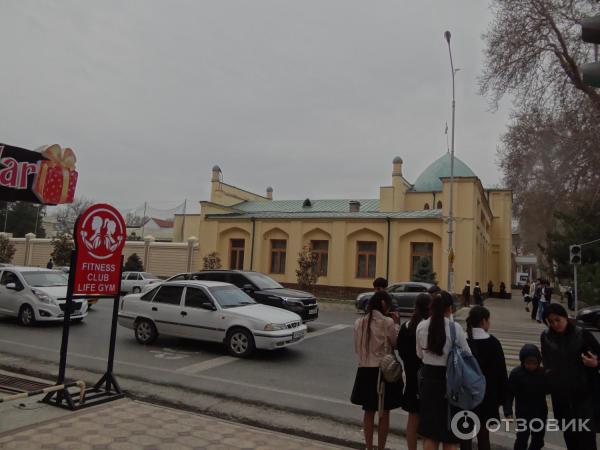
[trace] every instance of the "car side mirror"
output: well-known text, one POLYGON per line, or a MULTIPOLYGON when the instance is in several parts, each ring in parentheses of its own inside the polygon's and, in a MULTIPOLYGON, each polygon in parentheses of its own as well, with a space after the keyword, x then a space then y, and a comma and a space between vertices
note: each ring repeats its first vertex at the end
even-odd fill
POLYGON ((17 285, 16 283, 12 282, 10 284, 9 282, 6 286, 7 289, 18 291, 22 290, 22 287, 18 286, 17 285))
POLYGON ((199 306, 203 309, 207 310, 214 311, 217 309, 215 305, 211 303, 205 302, 207 303, 203 303, 199 306))
POLYGON ((245 284, 242 289, 242 290, 246 291, 253 292, 255 291, 254 286, 250 284, 245 284))

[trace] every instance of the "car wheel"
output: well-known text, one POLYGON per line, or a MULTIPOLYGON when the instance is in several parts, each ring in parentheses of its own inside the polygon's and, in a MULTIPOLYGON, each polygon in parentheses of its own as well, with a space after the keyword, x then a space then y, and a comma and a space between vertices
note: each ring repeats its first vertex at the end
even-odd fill
POLYGON ((254 340, 252 334, 248 330, 241 328, 236 328, 228 332, 226 340, 227 349, 232 356, 243 358, 247 357, 253 353, 255 348, 254 340))
POLYGON ((147 319, 141 319, 136 322, 134 329, 135 336, 137 341, 141 344, 146 345, 151 344, 158 338, 158 333, 155 326, 153 322, 147 319))
POLYGON ((139 293, 141 292, 141 288, 139 287, 135 287, 132 289, 132 293, 135 294, 139 293))
POLYGON ((18 316, 18 322, 23 326, 27 327, 32 326, 35 322, 35 315, 32 307, 28 305, 23 305, 20 310, 18 316))

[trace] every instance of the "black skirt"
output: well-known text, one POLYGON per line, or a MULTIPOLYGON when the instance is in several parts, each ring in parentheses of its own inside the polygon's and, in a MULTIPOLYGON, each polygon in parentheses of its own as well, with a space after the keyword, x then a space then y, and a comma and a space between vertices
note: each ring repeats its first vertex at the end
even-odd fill
POLYGON ((419 398, 417 376, 417 369, 415 368, 413 373, 409 372, 409 368, 406 368, 405 374, 406 378, 406 383, 403 394, 402 403, 402 409, 407 412, 412 413, 419 413, 419 398))
MULTIPOLYGON (((452 432, 450 428, 450 421, 453 417, 448 417, 449 410, 446 395, 446 366, 441 366, 423 365, 419 372, 419 385, 420 419, 418 433, 424 437, 438 442, 449 443, 459 443, 460 441, 452 432)), ((449 414, 453 414, 458 411, 453 407, 449 414)))
MULTIPOLYGON (((357 371, 354 385, 351 397, 351 402, 357 405, 361 405, 364 411, 377 411, 379 402, 377 388, 379 372, 379 367, 359 367, 357 371)), ((385 383, 384 410, 392 410, 400 407, 402 403, 403 381, 401 380, 395 383, 385 383)))

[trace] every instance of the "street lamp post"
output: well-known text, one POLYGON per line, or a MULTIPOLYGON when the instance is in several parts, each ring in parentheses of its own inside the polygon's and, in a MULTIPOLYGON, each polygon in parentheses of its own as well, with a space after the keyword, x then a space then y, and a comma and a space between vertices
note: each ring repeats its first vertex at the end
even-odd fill
POLYGON ((450 197, 449 204, 448 227, 448 291, 453 293, 454 283, 453 261, 454 259, 453 242, 453 224, 454 220, 453 209, 454 172, 454 153, 455 131, 455 70, 453 65, 453 61, 450 42, 451 38, 451 34, 449 30, 444 33, 445 40, 447 41, 449 53, 452 79, 452 125, 451 148, 450 184, 450 197))

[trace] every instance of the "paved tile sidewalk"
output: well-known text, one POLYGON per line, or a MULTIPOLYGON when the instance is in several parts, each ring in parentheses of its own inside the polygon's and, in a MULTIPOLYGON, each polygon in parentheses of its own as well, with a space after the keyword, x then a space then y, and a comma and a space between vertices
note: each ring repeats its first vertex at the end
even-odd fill
POLYGON ((70 450, 193 450, 199 449, 216 450, 243 449, 337 449, 341 447, 221 420, 206 416, 154 405, 142 402, 124 399, 104 405, 68 414, 61 418, 49 420, 35 425, 0 434, 0 449, 30 450, 37 449, 70 450))

